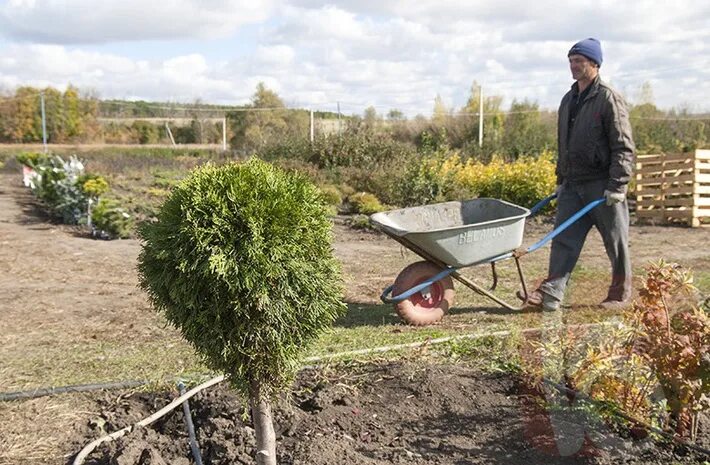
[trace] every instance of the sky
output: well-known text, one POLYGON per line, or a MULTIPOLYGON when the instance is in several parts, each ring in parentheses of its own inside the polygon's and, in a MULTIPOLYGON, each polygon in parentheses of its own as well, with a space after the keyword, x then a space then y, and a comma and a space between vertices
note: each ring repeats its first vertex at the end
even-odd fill
POLYGON ((19 86, 67 88, 68 83, 100 98, 222 104, 248 104, 259 81, 276 92, 288 106, 360 115, 370 105, 383 115, 395 108, 408 116, 431 114, 437 94, 448 108, 459 111, 466 103, 475 82, 482 86, 484 96, 501 95, 505 109, 513 100, 535 102, 542 108, 554 110, 572 82, 566 54, 576 41, 593 36, 602 42, 604 60, 600 70, 602 78, 623 93, 630 104, 642 102, 641 85, 649 82, 654 102, 659 108, 710 112, 710 1, 692 0, 578 1, 462 0, 345 0, 326 3, 309 0, 0 0, 0 92, 9 93, 19 86))

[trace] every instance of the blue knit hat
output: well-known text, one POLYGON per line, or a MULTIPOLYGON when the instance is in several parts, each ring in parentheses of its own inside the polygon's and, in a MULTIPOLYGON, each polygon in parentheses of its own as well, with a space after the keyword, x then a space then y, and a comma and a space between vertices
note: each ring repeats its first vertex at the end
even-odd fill
POLYGON ((601 66, 603 59, 601 45, 597 39, 591 38, 587 38, 576 43, 568 52, 568 56, 575 54, 582 55, 594 62, 599 66, 601 66))

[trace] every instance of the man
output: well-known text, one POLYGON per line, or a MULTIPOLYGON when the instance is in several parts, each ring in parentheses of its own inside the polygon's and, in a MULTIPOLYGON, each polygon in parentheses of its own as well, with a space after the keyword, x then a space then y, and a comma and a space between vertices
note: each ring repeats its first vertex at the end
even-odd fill
POLYGON ((635 149, 625 101, 619 94, 600 79, 599 70, 602 63, 602 49, 598 40, 589 38, 576 43, 568 53, 570 69, 575 82, 569 92, 562 99, 558 114, 558 129, 557 194, 558 206, 555 225, 558 226, 592 201, 604 197, 606 201, 581 218, 554 239, 552 244, 548 276, 536 291, 532 292, 527 301, 528 305, 550 310, 559 309, 571 274, 576 264, 591 226, 596 226, 602 237, 612 268, 611 282, 607 296, 600 306, 607 308, 620 308, 628 304, 632 291, 632 273, 628 248, 629 214, 626 198, 627 186, 631 176, 635 149))

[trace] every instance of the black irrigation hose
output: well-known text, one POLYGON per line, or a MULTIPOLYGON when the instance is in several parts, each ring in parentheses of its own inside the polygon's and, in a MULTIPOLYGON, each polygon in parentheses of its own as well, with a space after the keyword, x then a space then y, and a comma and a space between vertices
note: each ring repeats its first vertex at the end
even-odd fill
MULTIPOLYGON (((203 465, 198 443, 197 442, 195 430, 189 405, 189 400, 185 400, 183 404, 183 411, 188 432, 189 442, 190 446, 196 465, 203 465)), ((179 392, 181 396, 186 393, 185 384, 179 380, 178 385, 179 392)))
MULTIPOLYGON (((617 416, 645 428, 677 443, 696 451, 710 456, 710 450, 688 442, 680 438, 675 435, 661 429, 648 424, 620 411, 613 411, 612 413, 617 416)), ((554 382, 546 378, 543 378, 543 382, 558 390, 563 394, 584 400, 598 406, 600 403, 586 394, 568 387, 554 382)))
POLYGON ((39 388, 31 390, 10 392, 0 393, 0 402, 5 401, 9 401, 23 399, 29 399, 65 393, 78 392, 85 392, 99 390, 106 390, 125 389, 137 387, 145 385, 150 381, 119 381, 121 382, 98 383, 92 384, 72 385, 60 387, 44 388, 39 388))

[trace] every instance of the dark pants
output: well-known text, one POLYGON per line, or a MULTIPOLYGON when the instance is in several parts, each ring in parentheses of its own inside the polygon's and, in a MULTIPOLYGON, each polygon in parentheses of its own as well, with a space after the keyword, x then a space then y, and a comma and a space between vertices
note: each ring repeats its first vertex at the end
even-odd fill
MULTIPOLYGON (((596 226, 601 236, 611 263, 612 273, 611 282, 606 299, 625 301, 631 297, 632 289, 632 273, 628 246, 629 226, 629 216, 628 205, 626 201, 609 206, 603 203, 589 212, 552 240, 548 277, 540 286, 540 290, 562 302, 568 281, 581 253, 586 237, 592 226, 596 226)), ((607 185, 606 179, 581 183, 564 183, 558 197, 558 205, 555 223, 556 227, 594 200, 601 198, 607 185)))

